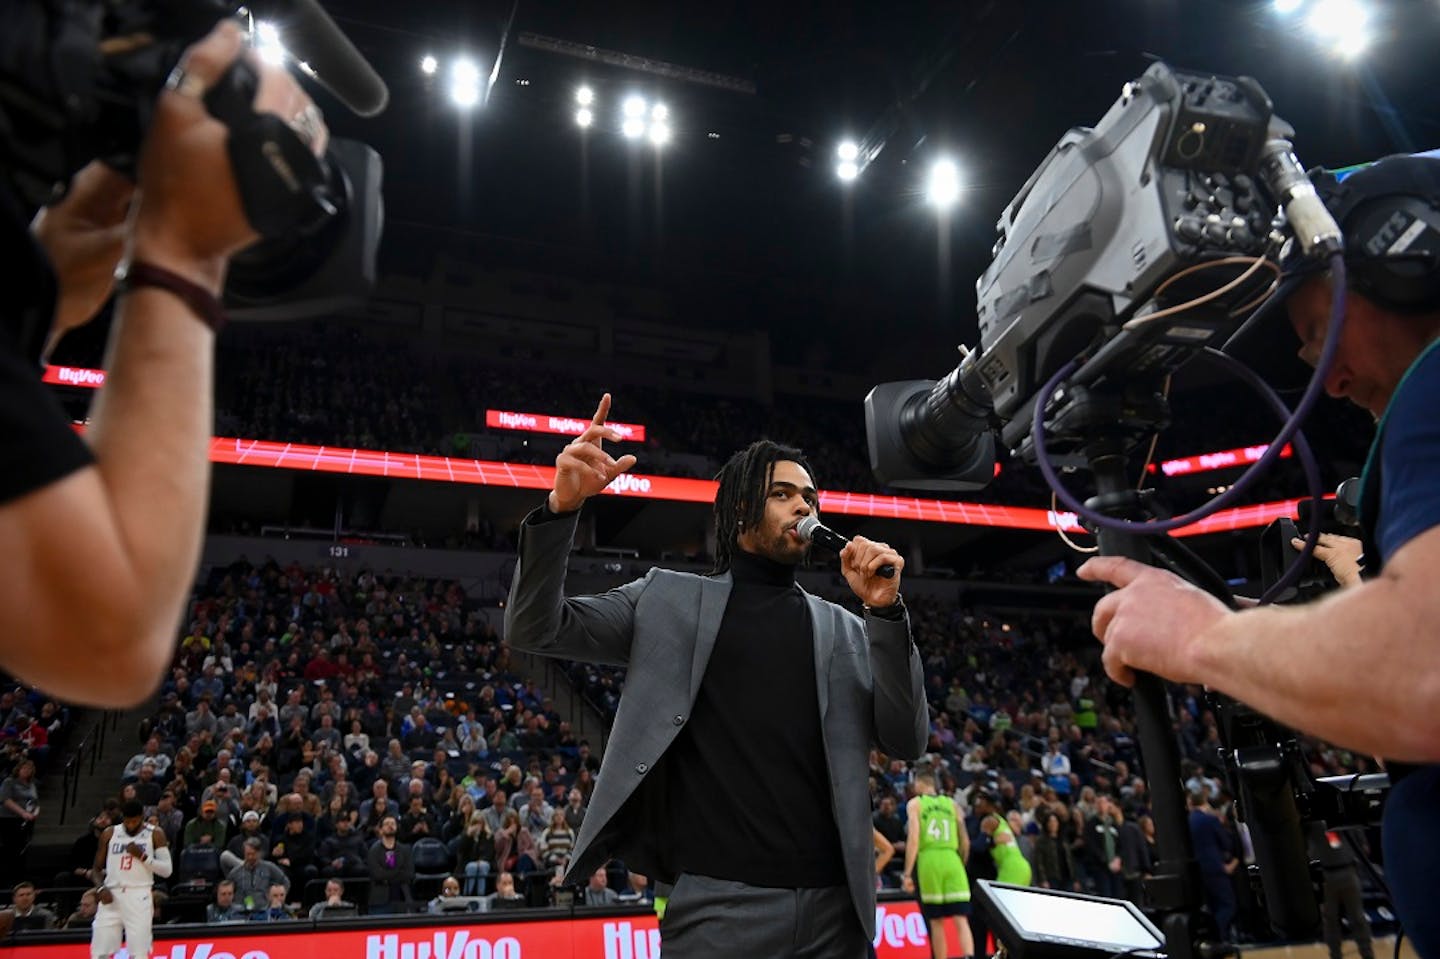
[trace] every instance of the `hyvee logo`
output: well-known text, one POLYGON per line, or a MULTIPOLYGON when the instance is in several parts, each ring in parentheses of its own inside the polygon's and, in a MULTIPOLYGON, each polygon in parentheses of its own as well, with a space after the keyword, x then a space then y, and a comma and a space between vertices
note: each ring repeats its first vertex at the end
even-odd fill
POLYGON ((628 473, 619 475, 607 486, 608 490, 618 494, 633 493, 649 493, 651 489, 651 482, 648 478, 634 476, 628 473))
POLYGON ((451 935, 445 932, 436 932, 431 938, 419 938, 402 942, 399 934, 367 936, 366 959, 521 959, 522 951, 520 942, 511 936, 492 940, 472 938, 468 931, 461 930, 451 935))
POLYGON ((105 372, 98 370, 79 368, 72 368, 63 366, 58 368, 57 377, 61 383, 80 386, 101 386, 105 380, 105 372))
POLYGON ((889 913, 884 905, 876 905, 876 935, 871 945, 878 949, 882 940, 891 948, 901 948, 907 945, 924 946, 928 944, 928 937, 924 918, 918 911, 903 915, 889 913))
MULTIPOLYGON (((169 959, 271 959, 267 952, 259 950, 246 951, 238 954, 222 949, 217 949, 215 943, 199 942, 191 947, 184 943, 173 945, 168 953, 169 959)), ((131 959, 127 946, 114 953, 114 959, 131 959)), ((155 959, 164 959, 166 954, 156 949, 152 954, 155 959)))
POLYGON ((661 938, 659 929, 634 929, 630 922, 605 922, 603 935, 605 959, 658 959, 661 955, 661 938))
POLYGON ((510 412, 500 412, 499 417, 500 426, 526 430, 532 430, 537 427, 538 421, 536 417, 510 412))

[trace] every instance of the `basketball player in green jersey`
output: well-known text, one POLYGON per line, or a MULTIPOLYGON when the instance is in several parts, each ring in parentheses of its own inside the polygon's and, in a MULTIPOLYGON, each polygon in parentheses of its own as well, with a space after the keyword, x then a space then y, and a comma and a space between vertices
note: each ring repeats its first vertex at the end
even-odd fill
POLYGON ((918 882, 922 915, 927 919, 933 959, 946 959, 945 918, 953 918, 962 958, 974 955, 974 943, 968 919, 971 909, 971 891, 964 864, 968 852, 969 838, 951 799, 937 794, 936 782, 933 772, 916 773, 914 784, 917 795, 907 803, 908 830, 902 884, 904 891, 914 893, 918 882))
POLYGON ((1032 882, 1032 867, 1024 855, 1008 822, 997 814, 991 814, 982 821, 981 829, 992 838, 993 846, 991 852, 997 868, 997 881, 1016 885, 1027 886, 1032 882))

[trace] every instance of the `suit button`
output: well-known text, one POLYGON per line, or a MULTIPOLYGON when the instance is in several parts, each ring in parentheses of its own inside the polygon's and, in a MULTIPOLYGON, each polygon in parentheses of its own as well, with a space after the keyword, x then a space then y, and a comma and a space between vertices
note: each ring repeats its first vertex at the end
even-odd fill
POLYGON ((678 726, 683 725, 684 721, 684 716, 676 714, 673 718, 673 723, 678 726))
POLYGON ((641 762, 635 766, 635 771, 639 774, 645 774, 648 770, 648 764, 641 762))

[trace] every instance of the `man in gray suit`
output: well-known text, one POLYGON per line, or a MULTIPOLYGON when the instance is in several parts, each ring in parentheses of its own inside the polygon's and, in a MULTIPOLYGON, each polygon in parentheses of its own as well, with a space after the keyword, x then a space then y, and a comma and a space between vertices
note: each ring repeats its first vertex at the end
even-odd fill
POLYGON ((858 537, 840 553, 845 580, 866 606, 863 618, 805 592, 793 579, 809 548, 795 532, 799 521, 819 508, 813 474, 798 451, 761 440, 733 457, 720 474, 716 503, 717 565, 709 577, 654 568, 644 577, 600 596, 565 597, 566 562, 581 505, 637 462, 630 454, 613 459, 601 444, 621 437, 605 425, 611 398, 605 394, 589 428, 557 456, 554 490, 521 527, 519 558, 506 610, 506 639, 515 649, 629 668, 595 792, 570 861, 570 876, 587 877, 616 854, 633 870, 674 885, 661 930, 667 959, 728 955, 858 958, 869 954, 875 916, 867 757, 872 743, 896 758, 914 759, 926 744, 928 725, 921 664, 898 591, 903 559, 887 545, 858 537), (888 563, 896 575, 878 575, 888 563))

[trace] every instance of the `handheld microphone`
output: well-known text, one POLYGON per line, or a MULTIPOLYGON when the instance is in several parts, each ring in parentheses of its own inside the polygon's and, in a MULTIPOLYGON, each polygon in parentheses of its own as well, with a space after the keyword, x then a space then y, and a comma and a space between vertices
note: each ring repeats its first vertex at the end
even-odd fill
MULTIPOLYGON (((796 531, 801 540, 808 543, 816 543, 837 553, 851 542, 848 538, 823 525, 815 515, 804 517, 797 526, 796 531)), ((876 574, 883 578, 893 578, 896 572, 895 567, 887 563, 877 569, 876 574)))

